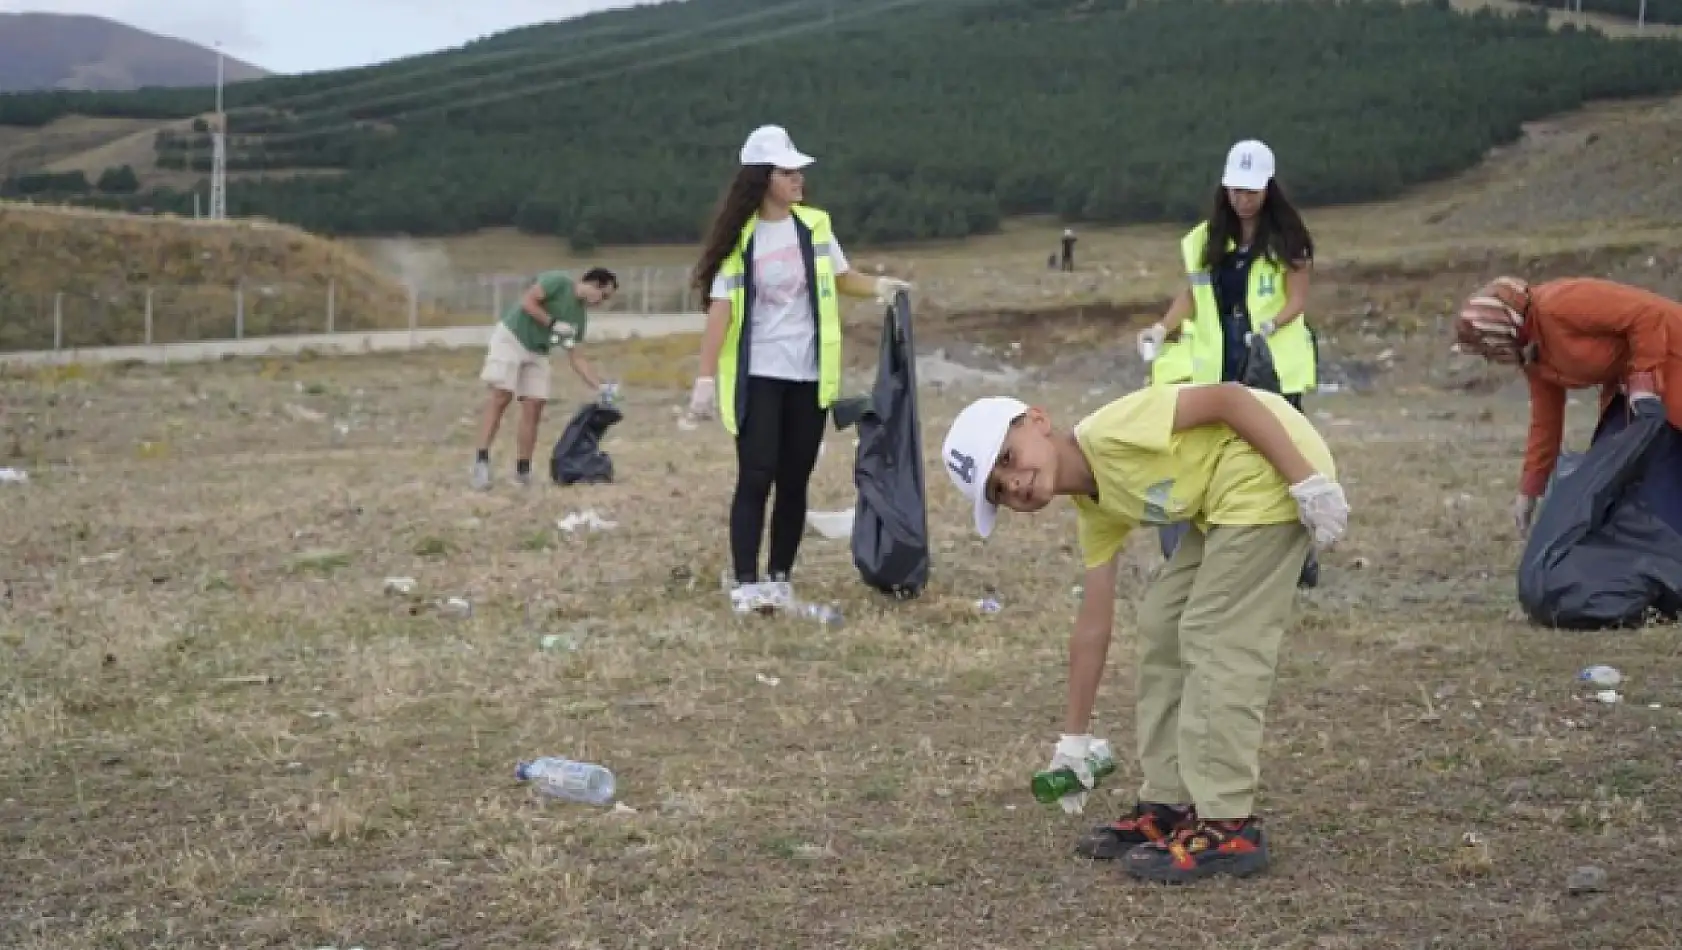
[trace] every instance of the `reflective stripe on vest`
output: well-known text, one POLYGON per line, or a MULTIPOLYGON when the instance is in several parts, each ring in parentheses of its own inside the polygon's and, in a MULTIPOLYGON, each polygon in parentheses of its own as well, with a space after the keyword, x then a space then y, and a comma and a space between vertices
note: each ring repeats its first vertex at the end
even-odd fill
MULTIPOLYGON (((1203 266, 1203 254, 1207 239, 1207 222, 1191 230, 1181 242, 1182 256, 1191 287, 1195 311, 1190 323, 1195 325, 1189 341, 1190 381, 1196 383, 1220 383, 1223 365, 1224 329, 1210 273, 1203 266)), ((1317 368, 1313 340, 1304 315, 1279 328, 1268 341, 1283 394, 1301 394, 1316 387, 1317 368)), ((1281 313, 1287 299, 1284 268, 1264 255, 1256 258, 1250 269, 1247 300, 1252 330, 1281 313)))
MULTIPOLYGON (((833 239, 831 220, 826 212, 798 204, 792 208, 808 282, 808 293, 817 324, 818 396, 819 406, 827 409, 840 397, 842 333, 831 250, 833 239)), ((748 316, 754 292, 750 263, 753 234, 759 219, 756 213, 745 225, 734 249, 718 270, 728 289, 732 314, 720 352, 716 383, 718 388, 719 416, 727 431, 736 436, 746 401, 746 388, 738 379, 750 365, 751 332, 748 316)))

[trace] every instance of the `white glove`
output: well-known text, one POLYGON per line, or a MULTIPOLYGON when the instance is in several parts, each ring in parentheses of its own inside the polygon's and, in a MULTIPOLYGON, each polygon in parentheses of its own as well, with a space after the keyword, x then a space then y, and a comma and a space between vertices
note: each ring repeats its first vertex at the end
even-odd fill
POLYGON ((1276 332, 1277 327, 1273 320, 1266 320, 1261 326, 1257 328, 1264 339, 1270 338, 1276 332))
POLYGON ((1139 332, 1137 336, 1137 348, 1142 359, 1148 363, 1153 362, 1159 354, 1167 336, 1167 329, 1159 322, 1139 332))
MULTIPOLYGON (((1065 768, 1070 769, 1086 789, 1095 788, 1096 781, 1090 770, 1087 760, 1095 744, 1092 735, 1072 735, 1064 734, 1055 746, 1053 757, 1046 770, 1055 771, 1065 768)), ((1086 790, 1063 796, 1058 802, 1066 814, 1077 814, 1083 811, 1087 796, 1086 790)))
POLYGON ((1315 549, 1326 550, 1334 546, 1346 530, 1349 508, 1341 486, 1317 472, 1288 489, 1298 505, 1300 521, 1310 529, 1315 549))
POLYGON ((875 286, 877 301, 885 305, 891 305, 896 295, 901 291, 908 293, 912 290, 912 284, 901 279, 885 276, 877 278, 875 286))
POLYGON ((1538 498, 1522 494, 1515 497, 1512 507, 1512 515, 1515 527, 1521 536, 1527 534, 1532 522, 1538 503, 1538 498))
POLYGON ((599 386, 598 393, 598 402, 604 406, 612 406, 616 402, 619 387, 617 382, 606 381, 599 386))
POLYGON ((716 387, 714 377, 703 377, 696 378, 692 391, 689 407, 689 412, 692 417, 698 419, 706 419, 711 418, 716 407, 717 397, 716 387))

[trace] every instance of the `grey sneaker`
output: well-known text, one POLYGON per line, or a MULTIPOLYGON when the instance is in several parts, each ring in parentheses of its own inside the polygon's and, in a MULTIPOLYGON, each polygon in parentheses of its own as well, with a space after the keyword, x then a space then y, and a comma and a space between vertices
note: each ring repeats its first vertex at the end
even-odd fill
POLYGON ((489 462, 476 459, 473 466, 471 476, 471 484, 474 489, 481 491, 488 490, 491 484, 491 474, 489 462))
POLYGON ((529 488, 531 484, 531 475, 529 471, 525 472, 516 471, 515 476, 515 480, 522 488, 529 488))

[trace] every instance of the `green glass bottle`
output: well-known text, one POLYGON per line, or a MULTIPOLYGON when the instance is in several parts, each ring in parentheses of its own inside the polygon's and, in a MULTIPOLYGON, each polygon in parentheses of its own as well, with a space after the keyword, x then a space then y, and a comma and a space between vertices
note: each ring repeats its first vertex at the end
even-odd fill
MULTIPOLYGON (((1054 771, 1044 770, 1035 773, 1030 784, 1031 792, 1035 800, 1043 804, 1050 804, 1069 794, 1076 793, 1085 789, 1072 769, 1063 768, 1054 771)), ((1102 779, 1115 771, 1116 763, 1112 750, 1105 740, 1095 740, 1089 749, 1087 762, 1096 784, 1101 784, 1102 779)))

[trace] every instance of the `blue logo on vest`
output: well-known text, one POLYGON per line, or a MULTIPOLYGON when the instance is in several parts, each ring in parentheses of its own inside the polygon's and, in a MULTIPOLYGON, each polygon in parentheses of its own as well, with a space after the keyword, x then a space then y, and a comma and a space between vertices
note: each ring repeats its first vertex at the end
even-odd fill
POLYGON ((1269 297, 1274 295, 1276 290, 1276 283, 1274 275, 1270 274, 1263 274, 1259 276, 1257 287, 1257 295, 1260 297, 1269 297))

